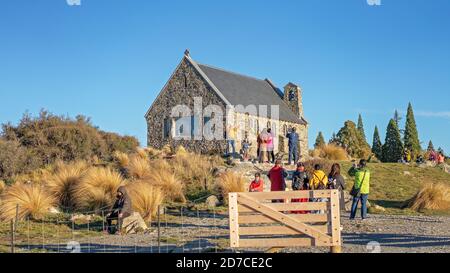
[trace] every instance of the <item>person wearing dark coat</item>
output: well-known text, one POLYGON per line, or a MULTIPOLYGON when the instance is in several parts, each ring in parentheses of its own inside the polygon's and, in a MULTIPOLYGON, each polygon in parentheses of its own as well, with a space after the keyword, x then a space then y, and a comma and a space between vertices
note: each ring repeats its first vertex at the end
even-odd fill
MULTIPOLYGON (((309 181, 310 179, 308 174, 305 169, 305 164, 303 163, 299 163, 298 162, 296 171, 293 173, 292 178, 292 190, 295 191, 300 191, 309 190, 309 181)), ((309 198, 302 198, 298 199, 296 198, 291 200, 292 203, 304 202, 308 202, 309 198)), ((290 213, 295 214, 307 214, 310 212, 308 211, 293 211, 290 213)))
POLYGON ((117 220, 119 223, 120 219, 122 219, 126 218, 132 215, 133 212, 131 199, 128 194, 125 187, 121 186, 123 187, 119 187, 117 191, 116 200, 112 208, 112 212, 110 213, 106 219, 107 223, 107 231, 110 233, 114 233, 112 226, 112 221, 117 220))
POLYGON ((328 177, 329 178, 328 189, 335 189, 339 190, 340 198, 340 206, 341 210, 345 210, 345 198, 344 193, 345 187, 346 185, 345 180, 341 174, 341 169, 340 164, 336 163, 332 165, 332 168, 330 173, 328 177))
POLYGON ((299 151, 298 147, 299 141, 299 136, 295 128, 292 128, 290 133, 287 134, 289 150, 288 161, 288 165, 291 165, 293 158, 294 164, 294 165, 297 164, 298 160, 298 155, 299 151))

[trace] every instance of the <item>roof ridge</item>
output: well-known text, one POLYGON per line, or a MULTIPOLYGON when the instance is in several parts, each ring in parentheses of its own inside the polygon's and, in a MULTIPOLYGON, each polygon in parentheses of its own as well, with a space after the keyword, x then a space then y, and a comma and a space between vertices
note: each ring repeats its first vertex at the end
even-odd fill
POLYGON ((221 68, 215 66, 199 63, 197 61, 198 65, 204 66, 209 68, 218 70, 224 72, 232 74, 239 76, 240 76, 252 79, 259 81, 267 82, 266 81, 265 79, 261 79, 253 76, 250 76, 235 72, 221 68))

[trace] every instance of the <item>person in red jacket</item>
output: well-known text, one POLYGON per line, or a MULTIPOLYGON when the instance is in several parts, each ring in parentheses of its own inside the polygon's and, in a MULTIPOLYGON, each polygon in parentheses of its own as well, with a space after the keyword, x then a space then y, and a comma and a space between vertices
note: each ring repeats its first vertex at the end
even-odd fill
POLYGON ((261 178, 261 177, 260 173, 256 173, 255 176, 255 180, 251 183, 249 188, 249 192, 263 192, 264 190, 264 182, 261 178))
MULTIPOLYGON (((286 186, 285 179, 288 175, 287 171, 282 167, 282 163, 280 159, 276 160, 275 166, 270 170, 268 176, 271 182, 271 191, 284 191, 286 190, 286 186)), ((279 203, 283 202, 283 200, 274 200, 274 202, 278 202, 279 203)))

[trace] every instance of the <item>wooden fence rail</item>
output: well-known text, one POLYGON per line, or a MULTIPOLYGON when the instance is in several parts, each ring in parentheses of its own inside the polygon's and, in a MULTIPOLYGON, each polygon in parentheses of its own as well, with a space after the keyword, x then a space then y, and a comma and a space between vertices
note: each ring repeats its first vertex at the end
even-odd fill
POLYGON ((232 248, 276 248, 299 247, 331 247, 332 252, 340 252, 341 242, 340 217, 339 194, 338 190, 323 190, 319 191, 266 192, 262 193, 230 193, 229 198, 230 243, 232 248))

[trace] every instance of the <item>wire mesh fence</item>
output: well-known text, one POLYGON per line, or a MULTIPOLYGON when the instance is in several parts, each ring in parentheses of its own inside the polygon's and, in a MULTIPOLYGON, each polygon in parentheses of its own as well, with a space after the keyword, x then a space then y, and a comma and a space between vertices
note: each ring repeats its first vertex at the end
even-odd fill
POLYGON ((0 252, 25 253, 160 253, 189 253, 222 252, 230 251, 228 247, 228 216, 226 210, 210 209, 203 209, 192 207, 177 206, 179 207, 160 207, 156 216, 147 223, 147 229, 126 234, 121 232, 120 219, 110 219, 110 211, 104 210, 93 213, 74 214, 62 213, 56 214, 43 220, 21 219, 13 219, 8 222, 0 222, 0 252))

